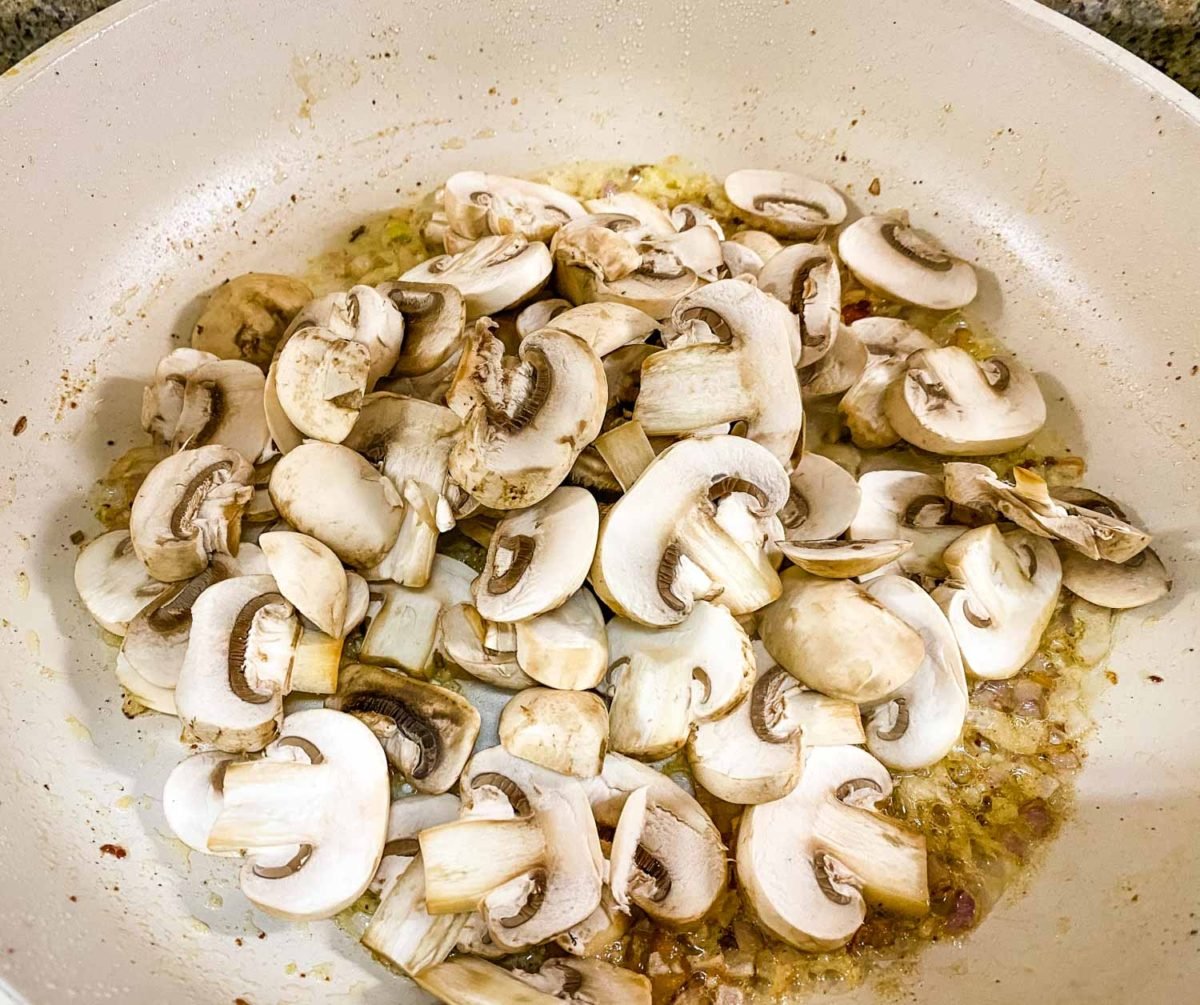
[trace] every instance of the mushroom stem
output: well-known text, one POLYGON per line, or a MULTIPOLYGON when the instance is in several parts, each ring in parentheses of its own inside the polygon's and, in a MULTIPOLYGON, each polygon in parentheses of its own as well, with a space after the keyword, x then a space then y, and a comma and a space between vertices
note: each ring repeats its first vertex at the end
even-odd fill
POLYGON ((765 552, 758 550, 750 551, 719 525, 710 511, 703 506, 689 511, 676 528, 676 541, 680 555, 688 558, 715 582, 722 584, 723 588, 716 601, 736 615, 748 613, 761 609, 779 597, 782 590, 780 581, 765 552))
POLYGON ((866 738, 858 704, 848 700, 831 697, 815 691, 804 691, 790 695, 785 707, 784 719, 781 728, 787 729, 794 723, 799 725, 804 747, 863 744, 866 738))
POLYGON ((294 654, 290 679, 290 691, 312 694, 333 694, 337 690, 340 662, 344 639, 330 636, 310 624, 303 622, 294 654))
POLYGON ((255 761, 231 763, 225 773, 223 784, 223 808, 210 833, 208 842, 209 850, 214 852, 269 848, 314 842, 322 834, 323 793, 329 772, 327 765, 264 759, 255 761))
POLYGON ((425 901, 425 873, 422 861, 418 856, 412 861, 383 898, 362 937, 362 943, 373 952, 385 958, 411 976, 443 961, 454 947, 469 916, 465 913, 433 916, 427 912, 425 901))
POLYGON ((689 346, 687 352, 664 352, 648 357, 642 368, 641 389, 635 407, 635 416, 647 434, 660 436, 681 434, 746 418, 757 407, 743 384, 743 363, 736 355, 715 346, 689 346))
POLYGON ((615 427, 596 439, 594 445, 621 485, 627 491, 655 457, 654 450, 640 423, 634 420, 615 427))
POLYGON ((427 910, 433 916, 474 911, 491 891, 539 866, 545 860, 546 846, 541 826, 532 819, 499 820, 483 819, 466 819, 423 830, 419 838, 425 873, 425 890, 427 910))
POLYGON ((386 578, 408 587, 421 588, 428 583, 440 531, 437 524, 438 495, 429 485, 408 479, 403 485, 402 492, 406 504, 397 540, 388 554, 372 572, 377 572, 386 578))

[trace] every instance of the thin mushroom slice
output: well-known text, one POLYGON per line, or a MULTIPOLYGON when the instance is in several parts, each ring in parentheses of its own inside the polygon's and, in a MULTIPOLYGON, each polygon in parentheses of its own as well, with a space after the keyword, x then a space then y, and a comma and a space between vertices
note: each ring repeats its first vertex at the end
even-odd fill
POLYGON ((749 277, 756 278, 764 266, 764 262, 761 256, 751 248, 739 243, 730 240, 721 242, 722 264, 722 270, 719 278, 742 278, 749 277))
POLYGON ((500 714, 498 733, 501 744, 512 755, 566 775, 584 778, 599 775, 608 740, 608 709, 599 695, 584 691, 567 691, 535 687, 524 690, 509 700, 500 714))
POLYGON ((776 546, 788 560, 806 572, 823 578, 844 579, 868 575, 895 561, 912 547, 912 542, 901 539, 867 541, 819 540, 798 542, 786 541, 776 542, 776 546))
POLYGON ((786 236, 796 238, 813 237, 825 229, 840 224, 846 217, 846 205, 840 193, 824 183, 788 172, 765 170, 743 169, 726 176, 724 186, 725 192, 730 201, 759 225, 786 236))
POLYGON ((721 225, 709 211, 695 203, 682 203, 677 205, 670 210, 669 217, 677 232, 682 233, 698 228, 706 228, 716 235, 719 241, 725 241, 725 234, 721 225))
POLYGON ((648 978, 600 960, 592 959, 565 960, 551 959, 544 963, 539 973, 531 974, 521 971, 508 971, 493 963, 470 956, 460 956, 418 973, 416 980, 421 987, 448 1005, 552 1005, 563 1002, 586 1002, 590 1005, 651 1005, 651 986, 648 978))
POLYGON ((349 664, 341 670, 338 693, 326 700, 326 707, 352 714, 367 725, 383 746, 388 761, 419 793, 443 793, 454 785, 473 748, 481 723, 479 712, 463 697, 443 687, 365 664, 349 664))
POLYGON ((480 680, 506 690, 520 691, 534 686, 535 680, 523 672, 518 660, 515 632, 512 626, 489 623, 479 615, 478 611, 468 602, 449 606, 442 612, 439 627, 438 650, 446 661, 480 680))
POLYGON ((883 566, 878 572, 891 571, 941 578, 947 574, 942 554, 967 528, 954 525, 951 504, 946 498, 943 479, 922 472, 901 470, 876 470, 862 474, 858 481, 861 502, 848 530, 850 540, 902 539, 912 542, 913 547, 898 557, 896 570, 883 566))
POLYGON ((164 584, 150 575, 142 561, 135 552, 128 531, 114 530, 102 535, 86 545, 79 553, 74 568, 74 583, 80 598, 89 613, 101 627, 115 635, 124 636, 130 623, 141 610, 164 590, 164 584))
POLYGON ((188 377, 195 371, 208 363, 218 360, 217 355, 185 347, 174 350, 163 357, 156 367, 153 381, 144 388, 140 415, 142 428, 162 444, 169 445, 174 437, 184 402, 184 393, 188 377))
POLYGON ((412 977, 441 965, 454 949, 469 915, 457 914, 435 916, 428 914, 425 896, 425 875, 423 861, 417 856, 408 860, 408 864, 390 886, 368 924, 360 941, 373 953, 412 977))
POLYGON ((805 688, 775 661, 761 641, 756 639, 752 643, 756 669, 756 683, 751 695, 759 708, 752 723, 759 738, 769 742, 781 743, 797 735, 803 747, 863 744, 866 739, 859 707, 855 702, 833 697, 805 688))
POLYGON ((285 598, 327 635, 340 637, 346 617, 349 589, 346 573, 334 552, 319 541, 307 535, 288 531, 275 531, 262 534, 258 540, 270 571, 285 598))
POLYGON ((819 454, 806 453, 790 475, 790 490, 788 500, 778 515, 789 541, 827 540, 838 537, 848 529, 858 511, 861 493, 855 479, 838 464, 819 454))
POLYGON ((810 367, 829 353, 839 335, 841 315, 841 282, 837 262, 829 245, 801 243, 789 246, 774 256, 757 274, 759 287, 786 305, 793 316, 799 332, 799 357, 794 362, 801 367, 810 367))
POLYGON ((716 273, 723 263, 721 239, 713 229, 702 225, 669 236, 652 238, 639 243, 636 247, 642 257, 640 269, 658 276, 680 275, 689 272, 706 279, 717 279, 716 273))
POLYGON ((267 448, 270 437, 263 406, 265 380, 262 370, 249 362, 237 360, 217 360, 202 365, 190 373, 185 384, 181 410, 174 431, 172 445, 174 450, 211 444, 221 444, 235 449, 251 463, 255 463, 267 448))
POLYGON ((213 826, 223 807, 223 786, 225 773, 230 765, 240 759, 237 755, 215 751, 205 751, 188 757, 175 766, 167 778, 162 795, 163 814, 172 833, 192 850, 224 857, 241 857, 241 850, 209 851, 208 840, 213 826))
POLYGON ((572 956, 590 958, 601 956, 606 948, 623 938, 635 922, 633 917, 617 905, 606 882, 602 889, 600 905, 589 918, 556 937, 555 943, 572 956))
POLYGON ((193 328, 191 343, 194 349, 211 353, 220 358, 245 360, 265 370, 273 357, 278 343, 294 317, 312 298, 312 290, 300 281, 288 276, 263 273, 248 273, 225 282, 213 293, 193 328))
POLYGON ((302 435, 332 443, 341 443, 354 426, 369 382, 370 356, 367 347, 356 341, 338 337, 329 329, 307 326, 289 337, 278 358, 272 365, 274 394, 287 421, 302 435))
MULTIPOLYGON (((344 292, 335 292, 313 300, 295 317, 285 337, 289 340, 305 329, 316 328, 325 332, 335 340, 351 342, 367 349, 368 363, 364 391, 370 392, 380 380, 391 372, 399 357, 405 335, 404 317, 393 300, 374 287, 357 285, 344 292)), ((288 349, 285 342, 281 349, 281 355, 288 349)))
POLYGON ((751 229, 738 232, 729 237, 729 242, 743 247, 753 252, 765 264, 781 251, 784 247, 776 237, 764 231, 751 229))
POLYGON ((929 235, 908 225, 907 221, 896 217, 876 215, 864 217, 846 227, 838 237, 838 252, 844 263, 864 285, 893 299, 936 310, 951 310, 965 306, 975 298, 977 290, 976 272, 971 265, 941 248, 929 235))
POLYGON ((529 242, 523 236, 515 235, 483 237, 460 254, 435 257, 405 272, 400 278, 407 282, 446 283, 457 288, 465 300, 467 321, 512 307, 534 294, 544 285, 552 270, 552 259, 546 246, 539 242, 529 242))
POLYGON ((869 360, 869 354, 850 327, 840 326, 840 330, 830 351, 813 364, 802 367, 798 372, 803 398, 808 399, 843 393, 856 384, 860 380, 869 360))
POLYGON ((550 249, 554 261, 555 281, 560 293, 571 303, 580 304, 592 298, 591 282, 611 282, 631 274, 640 267, 643 258, 633 245, 647 234, 634 217, 621 214, 597 214, 584 217, 562 227, 551 242, 550 249))
POLYGON ((580 589, 555 610, 515 623, 516 661, 525 676, 549 687, 579 691, 594 688, 602 679, 609 663, 604 617, 594 596, 586 589, 580 589))
POLYGON ((164 688, 149 681, 137 671, 123 653, 118 652, 114 668, 117 682, 127 695, 122 707, 122 712, 131 717, 146 709, 175 717, 178 713, 173 688, 164 688))
POLYGON ((1147 548, 1123 563, 1090 559, 1074 549, 1060 548, 1059 553, 1062 564, 1063 586, 1082 599, 1098 606, 1120 611, 1143 606, 1159 600, 1170 592, 1172 584, 1168 571, 1154 549, 1147 548))
POLYGON ((466 320, 466 303, 457 288, 446 283, 427 283, 396 280, 379 284, 375 290, 392 303, 404 319, 404 337, 400 352, 389 374, 393 378, 411 378, 431 373, 444 364, 460 348, 466 320))
POLYGON ((472 241, 492 235, 518 235, 530 241, 549 241, 562 224, 585 214, 583 206, 571 196, 549 185, 475 171, 463 171, 453 175, 445 182, 443 204, 449 229, 472 241))

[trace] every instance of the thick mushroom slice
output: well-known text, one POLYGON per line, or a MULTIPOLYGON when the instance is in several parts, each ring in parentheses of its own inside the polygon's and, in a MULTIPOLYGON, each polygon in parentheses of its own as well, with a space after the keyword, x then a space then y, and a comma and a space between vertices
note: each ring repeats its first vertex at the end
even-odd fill
POLYGON ((450 456, 450 472, 454 480, 485 506, 506 510, 527 507, 547 497, 559 485, 584 447, 600 432, 608 389, 600 360, 585 343, 571 335, 549 329, 533 333, 521 342, 518 359, 504 357, 502 343, 481 323, 470 338, 446 402, 463 418, 463 431, 450 456))
POLYGON ((948 498, 984 520, 1008 519, 1035 535, 1061 541, 1088 559, 1122 563, 1138 555, 1151 541, 1150 535, 1130 524, 1110 500, 1087 498, 1084 505, 1053 496, 1043 478, 1028 469, 1016 466, 1012 471, 1012 482, 1006 482, 985 465, 957 462, 944 465, 945 492, 948 498))
POLYGON ((1002 534, 994 523, 967 531, 947 549, 943 558, 952 579, 935 590, 934 597, 944 610, 957 639, 966 668, 974 676, 987 679, 1004 679, 1015 675, 1035 653, 1042 635, 1053 614, 1062 580, 1061 564, 1053 546, 1046 540, 1021 530, 1002 534))
POLYGON ((403 500, 390 480, 381 474, 365 459, 353 450, 341 445, 313 441, 304 443, 281 458, 272 471, 269 486, 271 499, 280 515, 297 530, 325 544, 346 564, 369 568, 383 559, 398 538, 404 512, 403 500))
POLYGON ((877 809, 892 793, 892 781, 887 769, 867 752, 849 745, 807 749, 800 783, 783 799, 748 808, 741 821, 736 852, 738 883, 760 923, 778 938, 809 952, 827 951, 845 945, 864 921, 867 901, 901 914, 920 917, 929 911, 925 837, 883 816, 877 809))
MULTIPOLYGON (((366 348, 368 356, 368 365, 363 392, 372 391, 377 382, 389 374, 397 363, 405 336, 404 318, 394 301, 375 288, 357 284, 348 291, 331 293, 310 302, 294 319, 285 336, 288 341, 306 329, 314 327, 336 341, 351 342, 366 348)), ((280 355, 288 350, 284 343, 280 355)))
POLYGON ((945 251, 927 234, 908 225, 907 221, 895 217, 877 215, 864 217, 847 226, 838 237, 838 252, 844 263, 864 285, 893 299, 936 310, 951 310, 965 306, 975 298, 977 290, 976 274, 971 265, 945 251))
POLYGON ((463 171, 453 175, 445 182, 443 204, 449 229, 470 241, 493 235, 518 235, 530 241, 548 242, 563 223, 586 214, 583 206, 571 196, 549 185, 476 171, 463 171))
POLYGON ((758 284, 761 289, 787 305, 799 330, 800 354, 796 364, 806 368, 821 359, 831 350, 839 334, 841 314, 841 282, 837 262, 829 245, 801 243, 789 246, 774 256, 758 273, 758 284))
POLYGON ((383 746, 389 763, 419 792, 440 793, 448 791, 455 783, 473 748, 481 723, 479 712, 463 697, 445 688, 366 664, 349 664, 341 670, 338 693, 326 700, 326 707, 353 714, 367 724, 383 746))
POLYGON ((227 752, 257 751, 275 738, 283 715, 283 696, 290 691, 293 662, 300 629, 291 604, 283 598, 273 577, 258 575, 230 578, 209 586, 193 604, 189 643, 175 689, 175 699, 186 742, 207 743, 227 752))
POLYGON ((184 347, 174 350, 163 357, 156 366, 153 381, 144 388, 140 415, 142 428, 153 436, 157 442, 168 446, 174 437, 184 402, 184 393, 188 377, 196 370, 208 363, 216 361, 219 357, 211 353, 184 347))
POLYGON ((460 253, 432 258, 405 272, 400 278, 405 282, 444 283, 453 286, 460 292, 466 303, 466 317, 468 321, 512 307, 534 294, 544 285, 552 270, 553 264, 548 248, 540 242, 531 242, 516 234, 507 236, 490 236, 482 238, 460 253))
POLYGON ((286 419, 299 434, 329 443, 340 443, 355 425, 368 383, 371 357, 366 346, 354 340, 336 337, 330 329, 312 326, 301 329, 289 337, 278 358, 272 365, 273 392, 286 419))
POLYGON ((898 556, 896 570, 884 567, 876 572, 894 571, 940 578, 946 574, 942 554, 967 528, 953 524, 951 506, 945 497, 943 480, 921 472, 901 470, 878 470, 865 473, 857 480, 862 499, 848 530, 851 541, 900 539, 912 542, 912 548, 898 556))
POLYGON ((466 303, 456 287, 442 283, 424 283, 396 280, 379 284, 375 289, 393 304, 403 317, 404 335, 401 351, 391 371, 393 378, 409 378, 428 374, 444 364, 460 347, 466 318, 466 303))
POLYGON ((761 719, 762 733, 779 742, 792 735, 798 735, 802 747, 859 744, 866 742, 860 709, 855 702, 829 696, 804 688, 774 660, 761 641, 756 639, 752 644, 757 672, 755 689, 762 712, 761 719))
POLYGON ((861 318, 849 326, 849 331, 867 352, 868 360, 859 377, 846 391, 838 406, 855 445, 864 448, 883 448, 899 443, 900 436, 888 420, 884 405, 886 390, 904 374, 907 357, 918 350, 936 348, 936 343, 922 332, 903 320, 883 317, 861 318))
POLYGON ((1153 549, 1147 548, 1123 563, 1090 559, 1074 549, 1062 548, 1060 552, 1064 586, 1082 599, 1098 606, 1118 610, 1132 609, 1155 602, 1170 593, 1172 584, 1168 571, 1153 549))
POLYGON ((650 626, 673 625, 685 619, 695 599, 715 599, 738 615, 759 609, 779 595, 778 576, 760 548, 749 549, 717 521, 720 506, 742 496, 749 515, 764 520, 776 514, 788 500, 789 484, 784 468, 768 450, 744 438, 723 435, 677 442, 657 456, 627 493, 618 500, 603 519, 591 576, 599 596, 622 615, 650 626))
POLYGON ((524 674, 545 686, 565 690, 586 690, 596 687, 602 679, 608 666, 608 647, 603 614, 594 596, 586 589, 580 589, 555 610, 515 623, 515 657, 524 674))
POLYGON ((508 701, 499 718, 499 739, 504 748, 512 755, 564 774, 584 778, 599 774, 608 743, 609 719, 607 706, 597 694, 584 691, 569 691, 535 687, 524 690, 508 701))
POLYGON ((789 561, 806 572, 823 578, 842 579, 866 576, 896 561, 912 547, 912 542, 903 539, 846 541, 845 540, 821 540, 794 542, 785 540, 776 542, 776 546, 789 561))
POLYGON ((788 172, 765 170, 743 169, 726 176, 724 187, 726 195, 732 203, 745 213, 758 225, 786 236, 796 238, 814 237, 825 229, 840 224, 846 217, 846 205, 841 195, 833 188, 821 182, 788 172))
POLYGON ((954 455, 978 455, 1004 452, 1027 443, 1046 422, 1046 404, 1032 373, 1014 360, 996 356, 980 361, 961 348, 949 346, 917 351, 908 356, 901 376, 886 389, 883 405, 887 419, 898 434, 909 443, 934 453, 954 455))
POLYGON ((389 810, 389 780, 386 760, 370 730, 350 716, 328 709, 306 709, 287 716, 279 739, 266 750, 263 759, 230 764, 223 779, 223 806, 209 834, 210 851, 245 849, 249 859, 241 872, 241 888, 250 901, 271 915, 299 921, 329 918, 353 903, 370 885, 385 844, 389 810), (286 859, 277 852, 280 845, 300 846, 286 859))
POLYGON ((642 343, 661 328, 658 321, 643 311, 625 304, 612 302, 582 304, 556 314, 543 326, 566 332, 586 342, 598 356, 605 357, 624 346, 642 343))
POLYGON ((719 280, 681 299, 672 314, 672 324, 679 333, 700 331, 716 341, 679 346, 651 356, 642 364, 641 389, 632 415, 650 436, 690 433, 723 423, 745 421, 747 438, 768 448, 782 463, 788 464, 804 423, 799 383, 791 377, 794 362, 790 346, 795 322, 780 302, 741 280, 719 280))
POLYGON ((263 405, 265 379, 262 370, 249 362, 237 360, 217 360, 198 367, 189 374, 185 384, 181 410, 173 432, 172 448, 176 450, 213 444, 231 447, 253 464, 268 448, 270 437, 263 405))
POLYGON ((683 623, 667 628, 653 629, 619 617, 607 625, 610 666, 606 688, 611 696, 609 742, 612 750, 649 760, 665 757, 684 747, 692 724, 724 716, 749 693, 755 670, 753 652, 747 635, 727 608, 699 601, 683 623))
POLYGON ((855 479, 840 465, 819 454, 806 453, 792 472, 790 478, 791 485, 788 500, 778 515, 789 541, 826 540, 836 538, 848 529, 858 511, 861 494, 855 479))
POLYGON ((210 851, 208 841, 213 826, 223 807, 223 787, 225 771, 239 759, 237 755, 215 751, 205 751, 186 758, 172 769, 163 788, 162 801, 163 814, 173 834, 188 847, 204 854, 212 854, 224 857, 240 857, 241 850, 210 851))
POLYGON ((417 984, 447 1005, 551 1005, 564 1002, 592 1005, 650 1005, 652 999, 650 979, 598 959, 549 959, 537 973, 506 970, 496 964, 470 956, 460 956, 423 971, 416 976, 417 984))
POLYGON ((86 545, 79 553, 74 568, 74 582, 81 601, 99 625, 114 635, 124 636, 131 622, 144 607, 163 592, 164 584, 150 575, 142 561, 135 552, 128 531, 114 530, 102 535, 86 545))
POLYGON ((349 591, 347 576, 341 562, 331 549, 313 537, 291 531, 273 531, 262 534, 259 539, 270 573, 275 579, 280 592, 302 614, 328 636, 341 637, 346 619, 349 591))
POLYGON ((517 622, 554 609, 566 601, 583 583, 594 556, 599 524, 599 513, 594 497, 586 489, 564 486, 555 490, 542 501, 529 508, 512 513, 498 524, 492 536, 484 568, 474 586, 475 606, 483 617, 491 621, 517 622))
POLYGON ((136 494, 131 508, 130 533, 133 549, 154 578, 166 583, 190 578, 202 572, 214 555, 237 555, 242 515, 253 495, 253 467, 240 453, 226 446, 212 445, 173 454, 160 462, 150 472, 136 494))
POLYGON ((763 613, 759 628, 761 638, 771 656, 802 683, 826 694, 863 704, 882 700, 909 681, 922 663, 925 651, 920 636, 853 582, 818 578, 795 568, 783 573, 783 595, 763 613))
POLYGON ((211 353, 220 358, 245 360, 265 370, 273 357, 277 344, 294 317, 312 299, 313 293, 306 284, 287 276, 263 273, 248 273, 228 281, 216 289, 194 326, 191 342, 194 349, 211 353))
POLYGON ((938 605, 920 586, 901 576, 887 575, 873 580, 866 588, 869 595, 902 620, 920 635, 925 647, 925 657, 915 675, 883 704, 873 709, 867 728, 867 746, 872 754, 893 770, 912 771, 931 766, 942 759, 960 738, 968 707, 968 692, 962 660, 954 633, 938 605))
POLYGON ((480 680, 502 689, 519 691, 535 686, 536 681, 524 673, 518 661, 516 649, 516 633, 513 625, 486 621, 470 603, 450 605, 442 612, 439 627, 438 650, 446 661, 480 680))
POLYGON ((718 830, 698 802, 667 776, 648 766, 616 753, 607 754, 601 774, 584 782, 596 821, 604 827, 622 827, 622 845, 619 858, 614 835, 613 866, 610 870, 610 883, 614 899, 626 912, 637 906, 658 923, 671 928, 685 928, 706 917, 727 885, 726 851, 718 830))

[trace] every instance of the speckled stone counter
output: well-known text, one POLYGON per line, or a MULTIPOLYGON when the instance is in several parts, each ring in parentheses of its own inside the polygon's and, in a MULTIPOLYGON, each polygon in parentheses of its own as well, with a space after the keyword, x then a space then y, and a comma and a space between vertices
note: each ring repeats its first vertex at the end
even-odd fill
MULTIPOLYGON (((1156 66, 1194 92, 1200 95, 1200 0, 1042 0, 1049 6, 1096 30, 1156 66)), ((0 72, 77 22, 110 5, 113 0, 0 0, 0 72)))

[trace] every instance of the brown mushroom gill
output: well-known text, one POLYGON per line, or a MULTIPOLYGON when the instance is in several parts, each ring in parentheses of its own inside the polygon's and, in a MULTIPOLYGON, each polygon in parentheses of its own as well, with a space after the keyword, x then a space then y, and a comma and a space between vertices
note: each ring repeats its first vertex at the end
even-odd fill
POLYGON ((840 801, 844 801, 859 791, 872 791, 878 793, 882 792, 878 783, 871 778, 861 777, 847 780, 837 787, 835 794, 835 798, 840 801))
POLYGON ((797 681, 781 667, 775 666, 760 676, 751 689, 750 699, 750 714, 752 727, 757 737, 767 743, 777 744, 786 742, 794 736, 799 726, 785 733, 779 733, 778 727, 784 715, 786 695, 798 687, 797 681))
POLYGON ((514 589, 529 567, 536 550, 536 542, 533 537, 526 535, 512 535, 501 539, 497 546, 498 550, 512 553, 509 564, 503 573, 496 573, 493 567, 488 577, 486 587, 488 594, 494 596, 504 595, 514 589))
POLYGON ((506 797, 518 817, 529 817, 532 813, 532 807, 528 798, 524 791, 514 780, 498 772, 480 772, 471 779, 471 788, 488 787, 496 789, 506 797))
POLYGON ((199 596, 210 586, 229 578, 232 573, 226 565, 215 562, 200 574, 169 589, 147 606, 147 623, 155 633, 166 634, 189 628, 192 618, 192 609, 199 596))
POLYGON ((511 415, 499 409, 493 409, 490 416, 494 424, 511 433, 518 432, 528 426, 537 415, 549 397, 553 387, 553 376, 552 369, 544 353, 540 349, 532 348, 526 351, 526 360, 534 372, 534 381, 529 391, 518 404, 511 415))
POLYGON ((809 518, 811 510, 807 498, 793 487, 783 508, 779 511, 778 516, 784 527, 788 529, 797 527, 809 518))
POLYGON ((778 194, 762 194, 754 197, 752 204, 755 211, 766 215, 791 209, 801 208, 814 214, 821 219, 828 219, 829 213, 823 206, 816 202, 780 193, 778 194))
POLYGON ((384 846, 381 857, 384 858, 392 856, 409 857, 414 857, 420 853, 419 841, 415 838, 401 838, 387 841, 384 846))
POLYGON ((526 901, 515 914, 499 919, 501 926, 506 929, 516 928, 532 919, 540 909, 544 901, 547 881, 547 874, 545 870, 539 868, 530 874, 532 888, 526 901))
POLYGON ((842 906, 849 904, 851 900, 850 896, 842 893, 835 888, 829 873, 828 858, 822 855, 813 859, 812 866, 817 884, 824 896, 832 902, 842 906))
POLYGON ((894 723, 889 729, 877 731, 878 738, 885 741, 895 741, 901 739, 907 732, 910 721, 910 714, 907 699, 902 697, 895 699, 896 711, 896 718, 894 723))
POLYGON ((729 344, 732 340, 733 332, 727 320, 715 310, 708 307, 690 307, 679 314, 679 321, 700 321, 707 325, 712 334, 721 344, 729 344))
POLYGON ((400 734, 418 748, 417 762, 406 774, 417 780, 424 779, 435 769, 441 752, 440 740, 437 732, 425 718, 414 711, 405 703, 393 697, 373 692, 362 692, 348 697, 340 710, 350 713, 369 713, 392 721, 400 734))
POLYGON ((324 756, 318 747, 311 741, 306 738, 298 736, 285 736, 277 742, 276 747, 293 747, 300 750, 308 757, 310 764, 318 765, 324 762, 324 756))
POLYGON ((953 266, 952 260, 941 251, 928 242, 919 239, 907 228, 893 222, 884 224, 880 229, 880 234, 888 245, 903 256, 932 271, 943 272, 949 271, 953 266))
POLYGON ((216 462, 207 466, 197 473, 185 487, 180 499, 172 511, 169 524, 172 534, 179 539, 191 538, 196 533, 195 518, 197 513, 211 489, 222 481, 221 476, 230 474, 233 469, 233 462, 226 460, 216 462))
POLYGON ((759 486, 745 479, 729 476, 719 476, 711 485, 708 492, 708 500, 715 502, 735 493, 743 493, 753 496, 758 504, 758 511, 760 515, 765 514, 768 503, 767 493, 759 486))
POLYGON ((227 661, 228 680, 231 691, 240 699, 252 704, 263 704, 272 700, 272 694, 255 691, 246 680, 246 659, 248 652, 250 636, 256 615, 271 604, 287 604, 281 593, 273 592, 259 595, 248 601, 236 615, 230 634, 227 661))
POLYGON ((662 862, 639 843, 635 850, 634 863, 639 873, 643 875, 652 885, 648 895, 653 902, 660 903, 670 894, 672 883, 668 870, 662 862))
POLYGON ((982 362, 980 366, 990 387, 997 392, 1002 392, 1008 388, 1011 380, 1011 372, 1007 364, 998 357, 990 357, 982 362))
POLYGON ((225 402, 224 395, 219 385, 214 381, 202 381, 195 386, 205 394, 205 410, 207 416, 203 425, 194 435, 189 438, 188 446, 196 447, 208 444, 225 417, 225 402))
POLYGON ((814 338, 808 330, 805 314, 806 305, 813 300, 818 291, 816 278, 811 274, 817 267, 826 264, 829 260, 821 256, 814 256, 801 264, 793 275, 791 290, 787 301, 789 309, 796 318, 802 344, 807 346, 818 345, 824 342, 824 338, 814 338))
POLYGON ((686 603, 675 594, 673 589, 679 562, 681 555, 681 550, 677 542, 672 541, 665 549, 660 559, 656 574, 656 585, 659 595, 665 604, 673 610, 681 613, 686 610, 686 603))
POLYGON ((265 879, 279 879, 288 877, 300 871, 310 858, 313 852, 313 845, 305 843, 300 845, 296 854, 285 863, 278 866, 263 866, 256 864, 251 868, 255 876, 265 879))
POLYGON ((943 497, 932 495, 922 495, 912 500, 906 508, 903 515, 903 526, 915 528, 945 525, 949 514, 949 505, 943 497))

